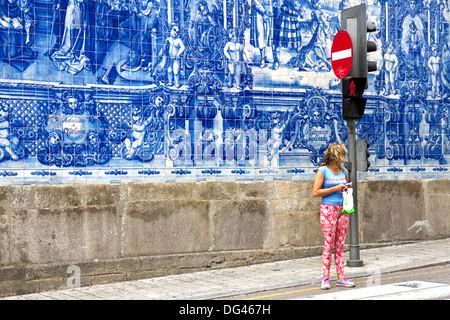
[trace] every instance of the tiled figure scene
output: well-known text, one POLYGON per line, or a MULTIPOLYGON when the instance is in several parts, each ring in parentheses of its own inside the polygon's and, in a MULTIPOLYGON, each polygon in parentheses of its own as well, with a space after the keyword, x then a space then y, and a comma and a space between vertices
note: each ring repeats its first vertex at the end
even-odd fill
POLYGON ((308 180, 313 178, 325 149, 331 142, 347 142, 347 127, 341 116, 340 83, 331 70, 330 50, 333 37, 340 30, 339 11, 361 3, 367 3, 368 20, 376 21, 378 31, 368 37, 377 43, 379 49, 368 57, 377 62, 378 71, 369 75, 368 101, 364 118, 357 122, 357 138, 370 141, 371 165, 368 172, 358 174, 361 179, 404 179, 449 178, 450 142, 450 0, 366 0, 69 0, 1 0, 0 10, 0 184, 70 183, 79 182, 209 181, 308 180))

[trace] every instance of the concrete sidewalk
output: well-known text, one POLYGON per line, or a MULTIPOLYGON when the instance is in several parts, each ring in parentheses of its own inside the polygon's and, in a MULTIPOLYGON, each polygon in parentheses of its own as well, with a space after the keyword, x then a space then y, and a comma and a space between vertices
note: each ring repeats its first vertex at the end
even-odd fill
MULTIPOLYGON (((51 300, 119 300, 146 299, 171 300, 177 299, 194 300, 211 299, 249 293, 315 283, 319 285, 322 277, 321 256, 298 259, 240 267, 214 270, 152 278, 148 279, 107 284, 48 292, 44 292, 3 298, 3 300, 36 300, 40 299, 51 300)), ((354 278, 417 268, 450 263, 450 238, 440 240, 424 241, 410 244, 398 245, 361 250, 360 254, 365 266, 352 268, 346 267, 347 278, 354 278)), ((335 277, 333 261, 331 278, 335 277)), ((346 260, 349 255, 346 251, 346 260)))

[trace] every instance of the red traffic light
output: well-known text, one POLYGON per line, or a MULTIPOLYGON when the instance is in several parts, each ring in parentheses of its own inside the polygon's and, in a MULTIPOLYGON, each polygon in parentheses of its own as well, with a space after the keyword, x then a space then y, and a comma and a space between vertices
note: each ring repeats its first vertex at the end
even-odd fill
POLYGON ((345 120, 358 120, 362 118, 364 114, 367 99, 362 97, 367 82, 367 78, 347 77, 342 80, 342 118, 345 120))
POLYGON ((346 77, 348 78, 346 78, 342 79, 342 92, 343 98, 354 97, 362 97, 367 82, 367 78, 346 77))

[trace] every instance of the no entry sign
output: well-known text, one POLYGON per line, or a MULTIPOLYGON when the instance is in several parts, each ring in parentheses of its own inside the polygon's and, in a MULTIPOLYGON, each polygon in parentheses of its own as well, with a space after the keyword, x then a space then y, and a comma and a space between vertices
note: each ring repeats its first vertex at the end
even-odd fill
POLYGON ((338 79, 342 79, 347 76, 350 71, 352 66, 353 56, 353 47, 351 38, 349 34, 345 31, 341 30, 334 37, 331 49, 331 63, 334 73, 338 79))

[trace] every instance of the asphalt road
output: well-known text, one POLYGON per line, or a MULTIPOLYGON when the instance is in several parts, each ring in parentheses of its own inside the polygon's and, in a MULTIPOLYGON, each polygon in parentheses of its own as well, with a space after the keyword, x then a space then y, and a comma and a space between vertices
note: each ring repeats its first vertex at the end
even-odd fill
MULTIPOLYGON (((227 297, 219 300, 287 300, 307 298, 312 296, 316 297, 325 294, 336 293, 370 287, 374 288, 381 285, 397 284, 406 282, 410 283, 416 281, 431 283, 436 283, 450 285, 450 264, 432 267, 422 268, 406 271, 402 271, 386 274, 375 274, 370 277, 363 277, 350 279, 356 284, 356 288, 349 288, 335 287, 333 277, 330 283, 332 286, 330 290, 320 290, 320 283, 309 285, 292 287, 237 296, 227 297)), ((446 295, 438 298, 439 300, 446 299, 450 299, 450 295, 446 295)))

